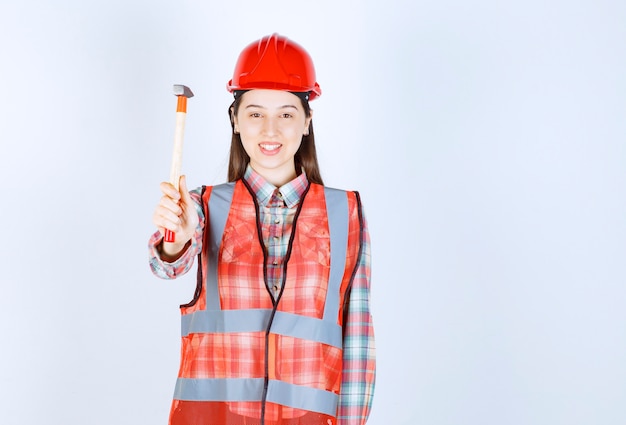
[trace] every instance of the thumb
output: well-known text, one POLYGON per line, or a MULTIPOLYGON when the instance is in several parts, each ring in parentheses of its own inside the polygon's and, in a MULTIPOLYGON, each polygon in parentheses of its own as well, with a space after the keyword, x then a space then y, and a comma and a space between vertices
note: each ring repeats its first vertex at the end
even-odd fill
POLYGON ((186 176, 184 175, 180 177, 179 184, 179 191, 181 196, 181 200, 187 204, 189 204, 192 202, 187 186, 186 180, 186 176))

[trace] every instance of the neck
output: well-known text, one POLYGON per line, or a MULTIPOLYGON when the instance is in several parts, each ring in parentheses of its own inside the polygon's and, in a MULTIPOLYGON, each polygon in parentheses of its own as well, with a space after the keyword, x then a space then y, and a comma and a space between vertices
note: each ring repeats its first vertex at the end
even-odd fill
POLYGON ((292 166, 289 170, 282 170, 278 169, 270 170, 260 170, 253 167, 254 170, 263 177, 266 181, 275 186, 280 187, 296 178, 297 176, 295 170, 292 166))

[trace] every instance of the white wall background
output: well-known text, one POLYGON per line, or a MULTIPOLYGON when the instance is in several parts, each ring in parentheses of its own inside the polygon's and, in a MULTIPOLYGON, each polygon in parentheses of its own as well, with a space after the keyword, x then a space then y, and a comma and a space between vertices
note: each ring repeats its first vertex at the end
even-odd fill
POLYGON ((378 385, 370 424, 487 425, 622 424, 626 422, 626 49, 626 3, 617 0, 439 1, 206 2, 202 1, 26 0, 0 4, 0 122, 1 162, 0 423, 5 424, 165 424, 179 362, 179 303, 189 301, 195 284, 193 275, 176 282, 158 281, 148 271, 146 249, 159 182, 168 178, 175 108, 171 84, 187 84, 197 95, 189 102, 184 167, 191 186, 221 182, 225 179, 229 133, 226 111, 231 99, 225 88, 239 51, 250 42, 275 31, 304 45, 314 57, 324 95, 314 103, 316 132, 326 183, 362 191, 374 243, 373 307, 378 343, 378 385))

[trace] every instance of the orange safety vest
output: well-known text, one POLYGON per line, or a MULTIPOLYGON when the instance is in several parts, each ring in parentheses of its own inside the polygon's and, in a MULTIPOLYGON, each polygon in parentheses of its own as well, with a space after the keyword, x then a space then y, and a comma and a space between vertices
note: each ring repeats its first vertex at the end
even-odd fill
POLYGON ((181 363, 170 415, 170 425, 335 425, 341 380, 344 308, 360 255, 362 232, 362 217, 358 193, 327 188, 311 183, 298 207, 283 267, 283 286, 275 300, 266 282, 267 251, 263 243, 256 196, 243 180, 206 188, 203 197, 203 209, 207 204, 203 249, 199 257, 198 283, 194 300, 182 307, 182 344, 181 363))

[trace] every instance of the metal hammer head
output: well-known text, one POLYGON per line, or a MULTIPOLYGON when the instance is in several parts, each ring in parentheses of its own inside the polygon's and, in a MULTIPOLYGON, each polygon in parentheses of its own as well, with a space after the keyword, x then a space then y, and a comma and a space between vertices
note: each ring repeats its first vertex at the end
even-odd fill
POLYGON ((184 96, 187 98, 193 97, 194 95, 193 93, 187 86, 183 85, 174 85, 173 87, 173 91, 174 95, 179 96, 184 96))

